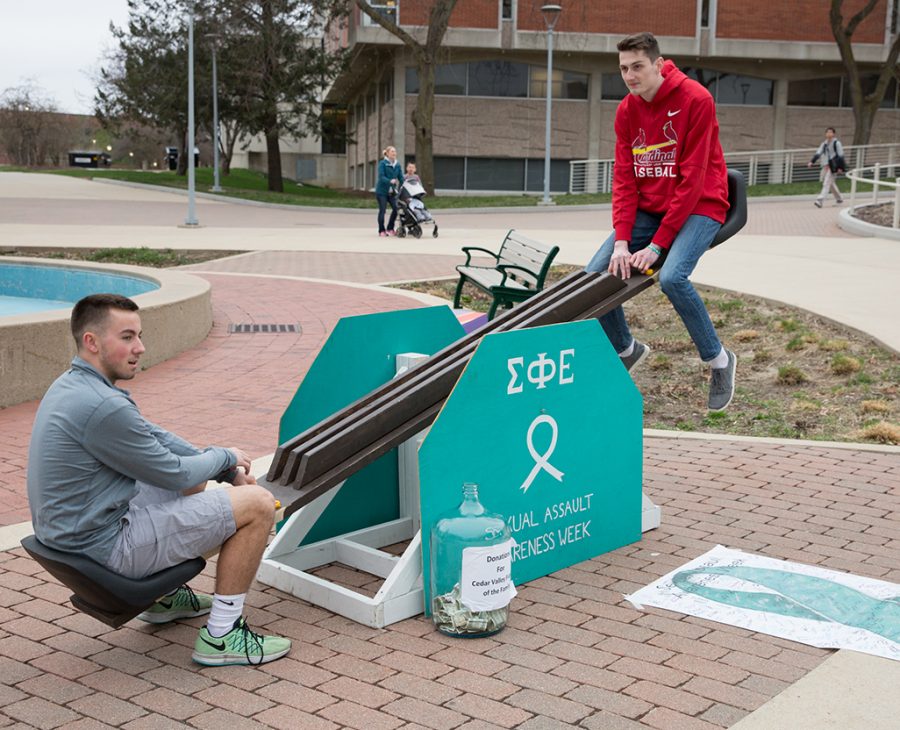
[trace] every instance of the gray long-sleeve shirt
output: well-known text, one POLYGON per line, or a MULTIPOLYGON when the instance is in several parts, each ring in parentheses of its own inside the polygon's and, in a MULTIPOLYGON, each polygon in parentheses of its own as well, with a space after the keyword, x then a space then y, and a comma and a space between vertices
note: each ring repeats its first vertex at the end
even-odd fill
POLYGON ((76 356, 70 368, 51 385, 38 408, 32 432, 27 469, 27 488, 35 535, 46 545, 64 551, 83 553, 103 564, 107 562, 120 528, 120 523, 137 491, 137 481, 176 491, 193 487, 235 466, 235 456, 231 451, 217 446, 199 450, 181 438, 149 422, 143 417, 127 391, 117 387, 84 360, 76 356))

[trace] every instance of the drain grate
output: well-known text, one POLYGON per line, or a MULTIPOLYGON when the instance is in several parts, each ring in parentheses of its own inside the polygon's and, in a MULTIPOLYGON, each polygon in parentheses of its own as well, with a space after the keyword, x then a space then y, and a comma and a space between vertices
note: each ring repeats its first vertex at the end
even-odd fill
POLYGON ((289 324, 231 323, 228 327, 229 334, 271 333, 297 333, 301 332, 299 324, 289 324))

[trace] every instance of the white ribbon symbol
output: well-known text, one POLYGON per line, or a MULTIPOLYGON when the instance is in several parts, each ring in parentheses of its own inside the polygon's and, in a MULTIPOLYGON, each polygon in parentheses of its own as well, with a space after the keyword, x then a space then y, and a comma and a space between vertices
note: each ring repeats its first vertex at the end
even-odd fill
POLYGON ((531 456, 536 463, 520 489, 526 492, 542 469, 562 483, 563 473, 551 465, 548 460, 552 455, 556 447, 558 432, 557 422, 549 415, 540 415, 533 420, 527 432, 527 447, 531 456), (537 426, 542 423, 546 423, 550 425, 552 432, 550 443, 546 452, 541 456, 534 447, 533 436, 537 426))

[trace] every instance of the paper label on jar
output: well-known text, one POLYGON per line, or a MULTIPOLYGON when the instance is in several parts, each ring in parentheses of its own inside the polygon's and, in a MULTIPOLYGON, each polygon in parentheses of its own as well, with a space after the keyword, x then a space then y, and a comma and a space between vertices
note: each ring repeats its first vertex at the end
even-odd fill
POLYGON ((507 606, 517 593, 511 577, 512 551, 515 541, 511 539, 506 542, 486 547, 472 547, 463 549, 462 554, 461 579, 461 603, 471 611, 483 611, 496 610, 507 606))

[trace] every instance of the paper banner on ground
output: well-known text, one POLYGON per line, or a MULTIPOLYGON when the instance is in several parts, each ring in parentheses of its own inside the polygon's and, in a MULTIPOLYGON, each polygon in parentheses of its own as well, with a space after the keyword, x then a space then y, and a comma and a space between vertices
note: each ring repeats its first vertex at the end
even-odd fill
POLYGON ((625 598, 637 607, 651 606, 675 611, 823 648, 849 649, 900 661, 900 585, 832 570, 750 554, 717 546, 712 550, 625 598))

